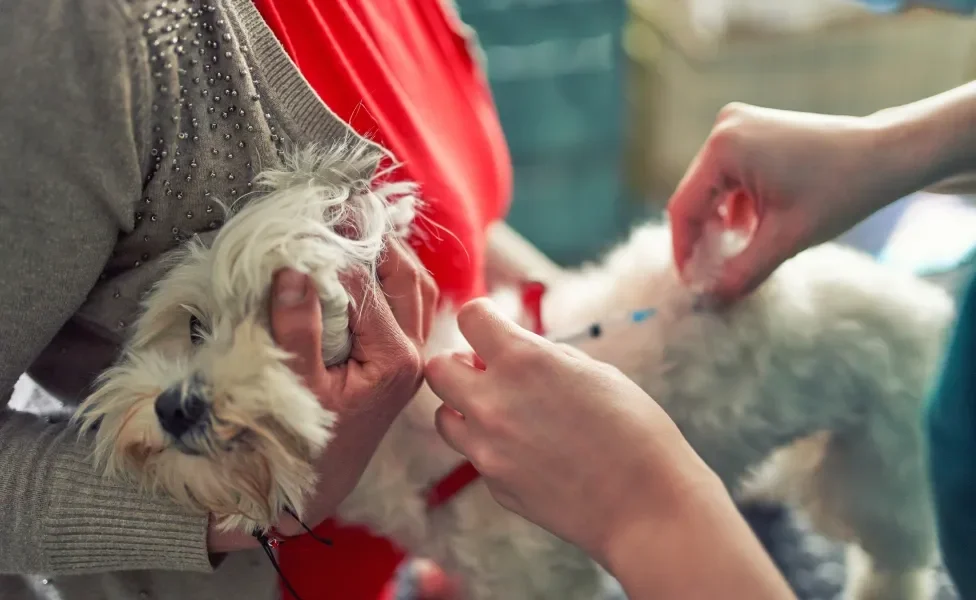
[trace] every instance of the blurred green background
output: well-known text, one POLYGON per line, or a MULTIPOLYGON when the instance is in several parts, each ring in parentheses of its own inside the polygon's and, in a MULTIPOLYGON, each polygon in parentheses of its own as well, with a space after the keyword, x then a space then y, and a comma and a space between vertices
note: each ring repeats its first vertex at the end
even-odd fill
MULTIPOLYGON (((935 94, 967 81, 972 75, 976 21, 918 10, 898 15, 875 16, 844 0, 767 0, 764 14, 761 1, 627 0, 457 0, 462 19, 476 31, 487 59, 488 73, 515 167, 514 201, 508 222, 558 263, 570 265, 594 258, 623 236, 635 223, 658 214, 709 130, 718 111, 726 102, 739 101, 785 109, 861 115, 935 94)), ((899 209, 894 208, 858 233, 869 238, 894 222, 899 209)))

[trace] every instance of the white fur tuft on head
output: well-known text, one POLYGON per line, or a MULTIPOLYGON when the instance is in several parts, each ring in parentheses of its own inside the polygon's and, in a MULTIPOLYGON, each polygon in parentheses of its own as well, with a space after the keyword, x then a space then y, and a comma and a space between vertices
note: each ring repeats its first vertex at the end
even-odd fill
POLYGON ((373 272, 390 236, 402 236, 420 205, 415 195, 416 186, 409 182, 386 183, 371 187, 382 153, 371 145, 360 143, 354 145, 337 144, 327 150, 312 146, 287 155, 282 168, 263 172, 256 180, 256 186, 268 192, 232 215, 232 225, 221 230, 210 248, 215 299, 218 306, 240 306, 250 313, 266 306, 271 274, 285 266, 311 276, 323 301, 323 354, 329 365, 346 360, 349 353, 348 318, 349 298, 339 279, 339 273, 358 267, 373 272))

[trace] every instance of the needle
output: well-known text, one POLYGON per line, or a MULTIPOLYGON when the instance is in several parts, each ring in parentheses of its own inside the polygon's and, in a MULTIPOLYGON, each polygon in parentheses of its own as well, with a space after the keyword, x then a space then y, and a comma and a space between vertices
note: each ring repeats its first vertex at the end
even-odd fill
POLYGON ((624 315, 608 319, 606 321, 594 323, 585 328, 572 333, 559 335, 549 338, 551 341, 570 344, 588 339, 593 339, 601 337, 608 326, 619 325, 626 325, 640 323, 652 317, 657 313, 657 309, 653 308, 648 308, 630 312, 624 315))

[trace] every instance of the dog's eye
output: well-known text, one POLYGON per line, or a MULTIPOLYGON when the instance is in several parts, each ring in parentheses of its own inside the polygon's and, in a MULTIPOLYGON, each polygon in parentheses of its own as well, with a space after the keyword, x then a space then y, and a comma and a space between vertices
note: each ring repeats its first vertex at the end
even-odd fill
POLYGON ((193 345, 199 345, 203 343, 205 330, 200 320, 195 315, 191 315, 189 322, 190 338, 193 345))

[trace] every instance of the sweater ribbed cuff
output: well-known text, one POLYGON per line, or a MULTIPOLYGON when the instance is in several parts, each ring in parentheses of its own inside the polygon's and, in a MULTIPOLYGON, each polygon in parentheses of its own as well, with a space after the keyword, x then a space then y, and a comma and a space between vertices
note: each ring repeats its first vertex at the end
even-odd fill
POLYGON ((83 448, 70 444, 59 444, 61 452, 54 462, 49 489, 50 504, 40 532, 41 551, 54 573, 71 573, 140 570, 144 569, 209 572, 213 569, 207 551, 208 516, 198 514, 190 514, 167 499, 141 493, 132 486, 108 480, 94 472, 83 448))

